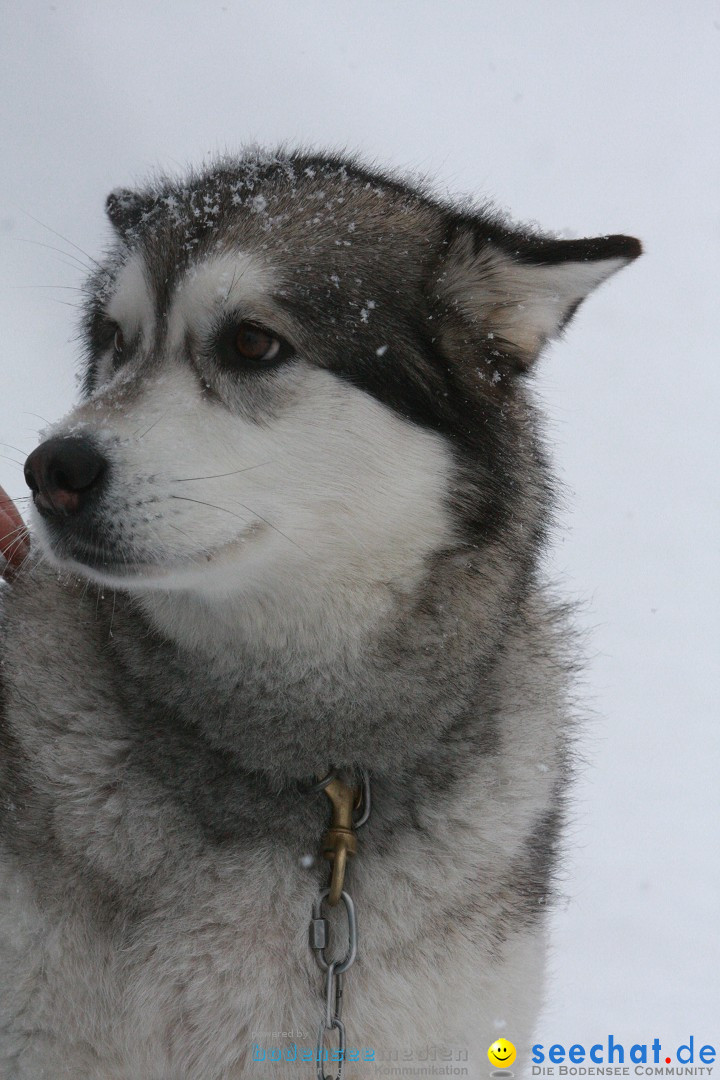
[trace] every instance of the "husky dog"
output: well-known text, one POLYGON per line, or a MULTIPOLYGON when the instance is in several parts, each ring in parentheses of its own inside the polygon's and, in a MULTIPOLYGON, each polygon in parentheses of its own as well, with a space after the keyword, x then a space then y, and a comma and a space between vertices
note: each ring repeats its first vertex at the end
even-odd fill
MULTIPOLYGON (((564 241, 513 226, 492 210, 452 205, 417 187, 334 157, 251 153, 188 176, 108 197, 115 240, 86 287, 84 398, 29 457, 25 472, 34 500, 32 556, 3 595, 0 934, 0 1075, 6 1080, 220 1080, 316 1076, 316 1064, 274 1065, 272 1047, 312 1046, 326 1004, 306 928, 329 867, 316 853, 328 821, 329 801, 307 787, 332 766, 347 782, 368 771, 373 809, 346 877, 360 927, 358 960, 345 979, 347 1046, 362 1049, 344 1077, 386 1075, 389 1062, 458 1061, 472 1078, 488 1074, 487 1046, 502 1035, 515 1044, 523 1068, 542 989, 544 925, 568 772, 568 633, 564 614, 548 595, 538 568, 552 510, 552 488, 527 379, 542 346, 561 330, 590 291, 640 253, 638 241, 621 235, 564 241)), ((344 953, 343 920, 332 916, 336 957, 344 953)))

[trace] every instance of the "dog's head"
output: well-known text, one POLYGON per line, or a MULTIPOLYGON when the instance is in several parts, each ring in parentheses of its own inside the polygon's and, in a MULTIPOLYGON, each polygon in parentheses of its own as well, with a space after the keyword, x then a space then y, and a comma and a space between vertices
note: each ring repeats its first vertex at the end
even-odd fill
POLYGON ((412 580, 430 554, 452 545, 502 542, 515 529, 538 530, 544 511, 543 474, 521 383, 545 342, 558 333, 590 290, 640 253, 639 243, 622 235, 562 242, 510 227, 494 214, 456 209, 416 189, 333 158, 253 155, 221 164, 182 183, 161 182, 146 191, 111 194, 106 207, 116 235, 112 249, 90 282, 84 329, 88 355, 84 400, 29 457, 25 473, 36 503, 35 526, 48 556, 79 574, 132 591, 150 588, 224 594, 335 573, 337 580, 412 580))

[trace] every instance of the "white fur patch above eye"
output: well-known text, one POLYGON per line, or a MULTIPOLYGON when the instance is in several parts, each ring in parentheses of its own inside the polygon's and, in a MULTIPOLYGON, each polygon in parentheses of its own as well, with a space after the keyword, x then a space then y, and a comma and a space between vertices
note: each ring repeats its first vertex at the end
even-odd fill
POLYGON ((239 251, 219 255, 191 268, 178 285, 171 303, 168 327, 168 343, 171 348, 179 348, 188 330, 202 338, 209 332, 224 312, 236 311, 248 318, 259 318, 261 312, 268 308, 271 291, 277 282, 277 274, 248 253, 239 251))
POLYGON ((113 294, 106 307, 107 316, 120 326, 126 338, 134 337, 140 334, 146 337, 150 336, 153 320, 153 300, 147 277, 144 259, 137 251, 129 257, 117 276, 113 294))

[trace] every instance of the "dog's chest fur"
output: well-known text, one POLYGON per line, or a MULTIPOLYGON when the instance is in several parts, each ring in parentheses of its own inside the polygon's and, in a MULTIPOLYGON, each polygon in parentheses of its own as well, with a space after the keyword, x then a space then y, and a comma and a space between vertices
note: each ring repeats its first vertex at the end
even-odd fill
MULTIPOLYGON (((41 579, 16 589, 9 600, 9 622, 24 629, 6 636, 6 668, 12 672, 7 708, 32 708, 34 727, 8 746, 13 778, 6 833, 19 859, 33 847, 35 897, 18 896, 26 932, 17 940, 19 970, 5 1007, 45 1027, 64 1030, 70 1062, 87 1042, 87 1067, 98 1054, 97 1076, 128 1076, 157 1077, 244 1076, 237 1049, 273 1043, 268 1033, 299 1030, 315 1041, 320 980, 306 942, 311 906, 327 874, 317 861, 308 867, 328 818, 324 800, 294 783, 275 784, 254 768, 252 756, 212 749, 201 730, 228 717, 221 677, 186 670, 187 703, 161 697, 177 678, 172 665, 188 661, 175 648, 139 662, 135 643, 150 630, 138 612, 110 594, 82 597, 83 586, 41 579), (87 672, 86 703, 66 694, 66 672, 78 666, 87 672), (43 974, 42 988, 19 976, 29 948, 43 974), (29 659, 23 636, 37 634, 38 660, 29 659), (47 604, 62 615, 53 627, 46 619, 47 604)), ((350 1042, 386 1054, 443 1043, 467 1048, 469 1032, 482 1043, 503 1011, 503 974, 519 951, 531 965, 547 887, 546 855, 555 833, 551 797, 560 776, 558 702, 550 697, 544 657, 520 661, 509 641, 507 655, 486 673, 486 691, 474 700, 448 683, 447 730, 430 753, 398 747, 392 766, 373 776, 373 813, 349 877, 360 923, 360 956, 348 981, 346 1012, 350 1042), (469 992, 471 1025, 448 990, 460 977, 469 992), (420 1035, 412 1018, 419 1012, 427 1020, 420 1035)), ((245 680, 236 702, 242 713, 269 706, 266 688, 245 680)), ((286 705, 281 664, 274 659, 275 704, 286 705)), ((280 729, 273 754, 281 761, 289 748, 280 729)), ((380 700, 362 703, 389 723, 380 700)), ((329 702, 315 691, 319 725, 329 702)), ((352 686, 334 686, 331 696, 351 695, 352 686)), ((18 917, 9 900, 5 917, 18 917)))

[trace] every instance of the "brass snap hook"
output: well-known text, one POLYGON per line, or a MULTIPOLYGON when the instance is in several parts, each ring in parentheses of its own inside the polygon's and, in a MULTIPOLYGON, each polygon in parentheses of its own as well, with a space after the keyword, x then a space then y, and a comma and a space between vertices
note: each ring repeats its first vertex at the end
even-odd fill
POLYGON ((332 813, 331 824, 323 839, 322 848, 324 858, 332 863, 332 875, 327 901, 332 907, 337 905, 343 892, 345 875, 348 859, 355 855, 357 848, 357 840, 352 819, 353 811, 359 807, 362 793, 360 788, 354 789, 335 776, 323 788, 332 805, 332 813))

